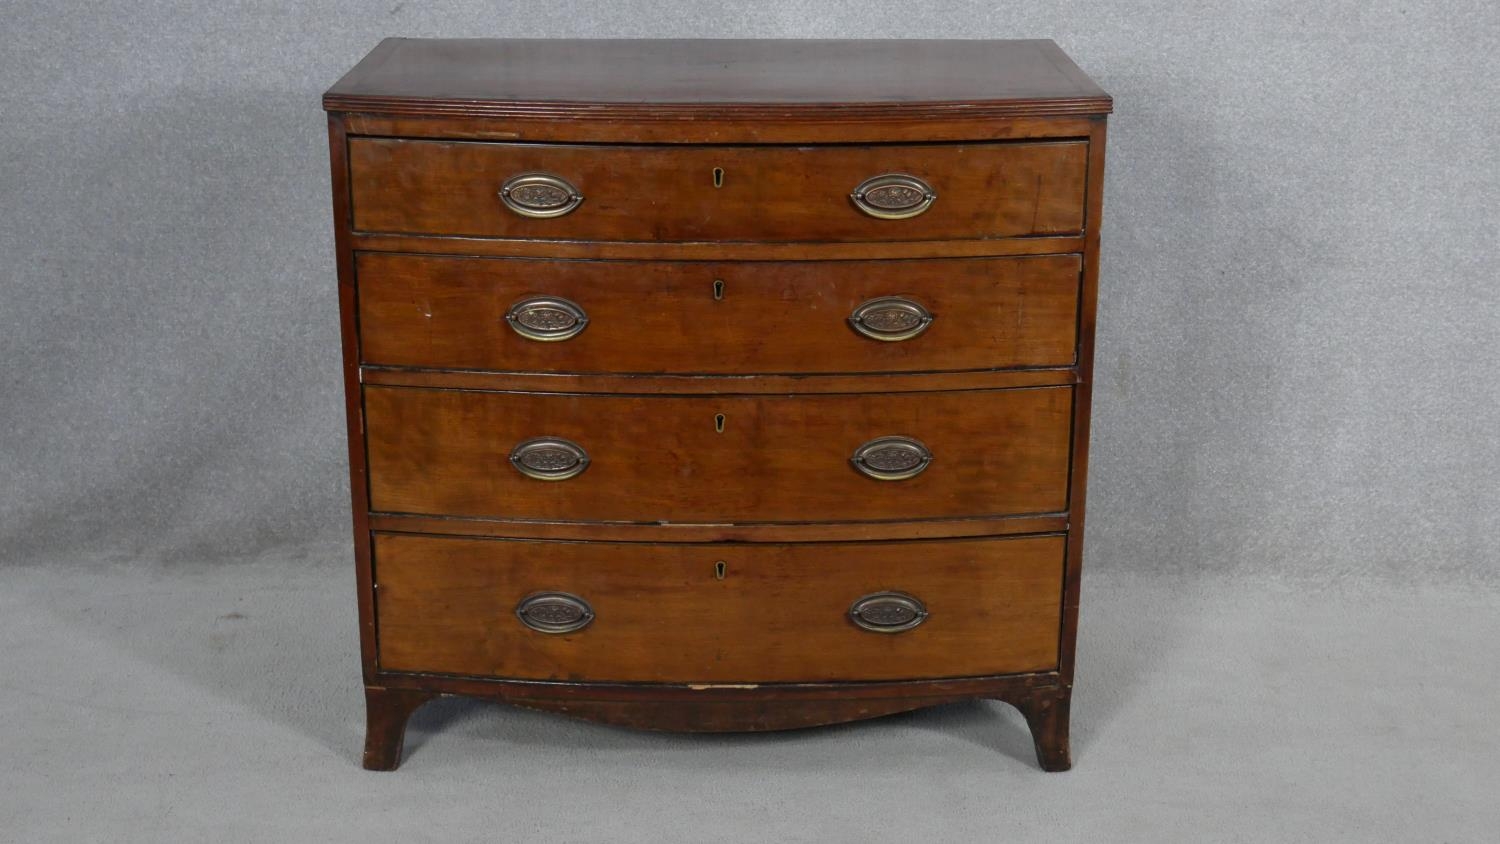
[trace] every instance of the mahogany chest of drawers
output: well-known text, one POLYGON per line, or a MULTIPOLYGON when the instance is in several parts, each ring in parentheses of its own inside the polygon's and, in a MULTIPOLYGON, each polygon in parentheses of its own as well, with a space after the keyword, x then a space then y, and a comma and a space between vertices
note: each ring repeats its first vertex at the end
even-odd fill
POLYGON ((1065 770, 1078 603, 1107 97, 1051 41, 576 41, 387 39, 327 93, 367 723, 366 768, 395 768, 408 715, 437 694, 479 696, 621 725, 688 731, 777 730, 861 719, 972 697, 1008 701, 1027 717, 1043 768, 1065 770))

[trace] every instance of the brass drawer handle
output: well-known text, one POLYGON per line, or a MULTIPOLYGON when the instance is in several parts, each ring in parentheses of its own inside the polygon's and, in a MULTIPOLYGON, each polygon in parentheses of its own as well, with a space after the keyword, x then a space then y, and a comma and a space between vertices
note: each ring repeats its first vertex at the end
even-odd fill
POLYGON ((922 214, 930 207, 937 197, 932 188, 925 182, 917 177, 905 174, 892 173, 873 177, 861 183, 850 196, 857 208, 869 216, 881 219, 906 219, 922 214))
POLYGON ((853 603, 848 612, 850 620, 857 626, 868 631, 887 634, 903 632, 915 628, 927 619, 928 613, 923 603, 913 596, 899 592, 882 592, 864 596, 853 603))
POLYGON ((579 334, 587 327, 588 318, 583 308, 570 300, 558 297, 534 296, 515 302, 505 315, 505 320, 516 333, 530 340, 549 342, 567 340, 579 334))
POLYGON ((584 198, 572 184, 559 177, 543 173, 524 173, 512 177, 503 183, 499 193, 504 204, 512 211, 523 216, 533 218, 551 218, 563 216, 577 208, 584 198))
POLYGON ((927 309, 914 300, 903 297, 881 297, 864 302, 853 311, 848 320, 853 329, 865 337, 881 341, 894 342, 912 339, 924 333, 933 321, 933 317, 927 309))
POLYGON ((527 596, 517 606, 515 612, 520 621, 530 629, 547 634, 563 634, 577 631, 586 627, 593 621, 595 616, 589 604, 579 596, 562 592, 539 592, 527 596))
POLYGON ((590 462, 586 451, 576 443, 565 439, 553 437, 543 437, 526 440, 516 445, 508 456, 511 463, 522 475, 539 480, 556 481, 574 477, 585 471, 590 462))
POLYGON ((871 478, 886 481, 897 481, 911 478, 923 473, 933 459, 932 452, 921 442, 913 438, 898 436, 890 436, 872 440, 859 447, 851 458, 851 462, 857 471, 871 478))

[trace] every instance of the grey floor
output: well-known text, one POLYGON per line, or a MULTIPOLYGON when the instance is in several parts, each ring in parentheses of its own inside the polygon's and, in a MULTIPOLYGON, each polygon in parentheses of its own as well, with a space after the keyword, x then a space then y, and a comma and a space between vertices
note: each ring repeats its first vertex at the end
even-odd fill
POLYGON ((0 567, 0 839, 7 841, 835 841, 1495 841, 1500 822, 1500 687, 1495 650, 1500 638, 1500 592, 1494 587, 1322 586, 1270 581, 1154 579, 1097 574, 1087 579, 1074 714, 1074 771, 1048 776, 1036 770, 1020 718, 1003 704, 965 704, 844 727, 763 736, 685 737, 637 733, 463 700, 436 701, 414 717, 404 767, 395 774, 366 773, 357 766, 362 730, 351 572, 339 548, 328 552, 171 567, 56 561, 0 567))

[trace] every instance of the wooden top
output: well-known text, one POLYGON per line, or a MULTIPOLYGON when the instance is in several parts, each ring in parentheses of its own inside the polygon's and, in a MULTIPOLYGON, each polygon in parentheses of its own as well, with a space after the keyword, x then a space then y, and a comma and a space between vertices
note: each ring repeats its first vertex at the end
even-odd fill
POLYGON ((391 38, 383 41, 323 96, 328 111, 402 115, 627 119, 647 117, 727 119, 793 119, 836 111, 839 117, 911 119, 1105 114, 1113 102, 1051 40, 588 40, 391 38))

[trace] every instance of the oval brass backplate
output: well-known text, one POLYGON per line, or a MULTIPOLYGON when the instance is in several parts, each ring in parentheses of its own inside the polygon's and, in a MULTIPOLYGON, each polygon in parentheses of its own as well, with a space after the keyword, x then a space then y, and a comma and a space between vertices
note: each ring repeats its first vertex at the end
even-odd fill
POLYGON ((893 481, 909 479, 923 473, 933 459, 931 451, 921 442, 913 438, 901 436, 889 436, 872 440, 859 447, 851 458, 851 463, 859 473, 878 480, 893 481))
POLYGON ((560 634, 578 631, 588 626, 595 617, 590 605, 579 596, 562 592, 542 592, 529 595, 518 604, 515 611, 517 616, 524 625, 538 632, 550 634, 560 634))
POLYGON ((937 197, 932 188, 920 178, 907 174, 891 173, 870 178, 856 187, 850 197, 858 209, 869 216, 881 219, 897 220, 915 217, 927 211, 937 197))
POLYGON ((505 314, 506 323, 518 334, 528 339, 543 342, 555 342, 569 339, 581 333, 588 326, 588 318, 581 306, 565 298, 544 296, 533 296, 515 302, 505 314))
POLYGON ((855 601, 851 606, 848 614, 851 621, 862 629, 879 633, 897 633, 909 630, 923 623, 928 616, 925 605, 913 596, 899 592, 883 592, 867 595, 855 601))
POLYGON ((513 466, 523 475, 539 480, 556 481, 574 477, 586 470, 589 464, 589 457, 582 447, 569 440, 553 437, 541 437, 527 440, 517 444, 512 450, 509 459, 513 466))
POLYGON ((905 297, 891 296, 868 300, 857 307, 847 319, 854 330, 865 337, 886 342, 896 342, 912 339, 924 333, 934 320, 932 314, 917 301, 905 297))
POLYGON ((576 209, 584 198, 572 184, 559 177, 544 173, 523 173, 506 180, 498 192, 506 207, 519 215, 532 218, 553 218, 565 215, 576 209))

